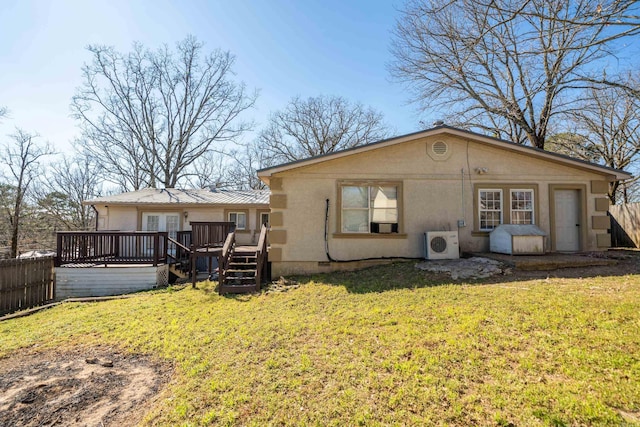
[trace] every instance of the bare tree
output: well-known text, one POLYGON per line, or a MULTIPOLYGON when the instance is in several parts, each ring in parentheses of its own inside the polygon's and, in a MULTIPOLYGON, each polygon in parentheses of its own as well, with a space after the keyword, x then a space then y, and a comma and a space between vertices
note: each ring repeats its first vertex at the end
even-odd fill
POLYGON ((11 198, 4 203, 5 213, 10 225, 10 257, 15 258, 18 253, 18 244, 21 222, 23 218, 23 208, 31 190, 34 180, 40 172, 40 159, 53 153, 48 144, 38 145, 35 140, 39 136, 17 129, 15 134, 11 135, 13 142, 6 142, 2 148, 3 153, 2 162, 6 166, 7 174, 4 195, 11 198))
POLYGON ((177 44, 175 53, 166 46, 154 52, 136 43, 132 52, 123 54, 104 46, 89 46, 89 50, 93 55, 93 62, 83 68, 84 81, 72 100, 72 111, 79 121, 85 138, 90 142, 87 147, 103 164, 111 179, 125 190, 162 186, 169 188, 174 187, 189 173, 189 169, 200 156, 209 151, 214 143, 234 140, 251 126, 238 120, 240 115, 254 104, 256 95, 246 93, 245 86, 233 80, 234 57, 228 52, 216 50, 208 54, 203 54, 203 45, 191 36, 177 44))
POLYGON ((262 149, 256 142, 247 144, 240 149, 231 152, 232 162, 229 169, 229 175, 234 184, 236 189, 245 190, 251 189, 256 190, 267 189, 266 185, 257 177, 257 170, 270 166, 273 164, 268 157, 269 155, 267 151, 262 149))
POLYGON ((392 50, 396 60, 391 66, 392 75, 407 83, 414 93, 414 99, 425 110, 434 111, 440 109, 449 112, 447 120, 457 125, 478 130, 544 149, 546 139, 553 127, 559 114, 575 107, 574 100, 581 98, 583 90, 599 83, 624 86, 619 80, 606 76, 606 60, 613 57, 614 48, 622 49, 621 39, 633 37, 640 33, 640 21, 637 2, 628 0, 614 0, 595 2, 588 0, 563 1, 559 0, 465 0, 444 2, 433 0, 409 0, 397 23, 392 50))
POLYGON ((232 181, 229 175, 229 170, 231 159, 230 155, 223 151, 209 151, 200 156, 194 163, 193 173, 188 177, 187 181, 190 186, 197 188, 226 188, 230 186, 232 181))
POLYGON ((376 141, 385 137, 387 133, 382 114, 371 108, 366 108, 361 104, 353 104, 341 97, 333 96, 319 96, 306 99, 296 97, 291 100, 285 109, 271 114, 269 124, 263 129, 258 138, 259 147, 266 152, 266 158, 272 163, 288 162, 341 150, 376 141))
POLYGON ((95 214, 91 206, 85 206, 82 202, 100 195, 102 187, 101 169, 95 158, 88 154, 81 152, 72 157, 65 157, 60 161, 51 165, 46 178, 36 193, 38 206, 45 211, 48 217, 66 230, 88 230, 94 226, 95 214))
MULTIPOLYGON (((588 97, 579 103, 580 108, 573 111, 569 118, 574 127, 572 134, 563 134, 554 136, 552 149, 586 160, 602 164, 615 169, 625 169, 637 172, 638 158, 640 151, 640 118, 637 113, 640 109, 640 98, 622 87, 601 87, 591 89, 588 97)), ((637 178, 624 182, 615 181, 609 184, 609 198, 613 204, 620 200, 621 195, 624 202, 629 202, 630 188, 637 182, 637 178)), ((631 81, 625 86, 632 87, 639 87, 631 81)))

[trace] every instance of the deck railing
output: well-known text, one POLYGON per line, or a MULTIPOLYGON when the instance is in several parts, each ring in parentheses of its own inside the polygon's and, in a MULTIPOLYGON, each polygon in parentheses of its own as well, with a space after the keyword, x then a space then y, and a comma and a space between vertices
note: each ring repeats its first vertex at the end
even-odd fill
POLYGON ((218 277, 219 287, 221 290, 223 286, 224 288, 228 267, 229 269, 229 264, 233 256, 236 242, 235 241, 235 231, 228 234, 222 249, 221 255, 219 256, 218 267, 218 277))
POLYGON ((235 231, 235 223, 231 222, 190 222, 192 230, 191 233, 191 244, 197 248, 212 247, 217 247, 222 246, 231 232, 235 231))
POLYGON ((167 262, 168 232, 147 232, 94 231, 90 232, 57 232, 57 247, 56 266, 75 264, 151 264, 155 266, 167 262))
POLYGON ((188 263, 190 258, 191 250, 190 248, 191 244, 191 231, 178 231, 176 235, 176 239, 168 238, 168 257, 170 263, 188 263))

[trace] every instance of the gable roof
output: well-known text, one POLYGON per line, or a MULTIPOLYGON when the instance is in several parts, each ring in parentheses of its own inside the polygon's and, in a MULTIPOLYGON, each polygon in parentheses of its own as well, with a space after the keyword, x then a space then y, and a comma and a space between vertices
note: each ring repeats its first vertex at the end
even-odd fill
POLYGON ((257 171, 259 178, 268 183, 270 176, 277 173, 340 158, 419 139, 443 134, 447 134, 473 140, 477 142, 514 152, 518 152, 534 158, 543 159, 565 164, 574 167, 608 175, 617 180, 630 179, 632 175, 622 170, 611 168, 561 154, 519 144, 509 141, 484 135, 470 131, 457 128, 446 125, 440 125, 433 128, 387 139, 347 149, 261 169, 257 171))
POLYGON ((149 188, 136 191, 122 193, 117 195, 102 197, 82 202, 86 205, 106 204, 115 205, 164 204, 209 205, 246 205, 269 204, 270 190, 235 190, 205 189, 155 189, 149 188))

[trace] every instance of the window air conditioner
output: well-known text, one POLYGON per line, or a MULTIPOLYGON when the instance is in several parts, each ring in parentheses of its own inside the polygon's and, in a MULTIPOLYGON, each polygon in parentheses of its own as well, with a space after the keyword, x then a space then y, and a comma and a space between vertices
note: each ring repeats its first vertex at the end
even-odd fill
POLYGON ((370 227, 371 233, 378 233, 383 234, 394 233, 398 233, 398 223, 387 223, 371 222, 370 227))
POLYGON ((424 234, 425 252, 425 258, 432 260, 435 259, 459 259, 459 254, 458 231, 435 231, 433 232, 427 232, 424 234))

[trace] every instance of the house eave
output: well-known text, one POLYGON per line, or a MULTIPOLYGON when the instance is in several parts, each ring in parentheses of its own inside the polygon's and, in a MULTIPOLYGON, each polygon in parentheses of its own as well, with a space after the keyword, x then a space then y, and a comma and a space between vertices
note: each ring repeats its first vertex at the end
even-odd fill
POLYGON ((324 162, 390 146, 422 138, 431 137, 443 134, 450 134, 461 138, 520 153, 530 156, 568 165, 580 169, 591 171, 606 176, 609 181, 626 180, 632 178, 632 175, 622 170, 615 169, 559 154, 483 135, 473 132, 444 125, 429 129, 396 137, 336 152, 266 168, 257 171, 258 177, 268 185, 270 177, 275 174, 324 162))

